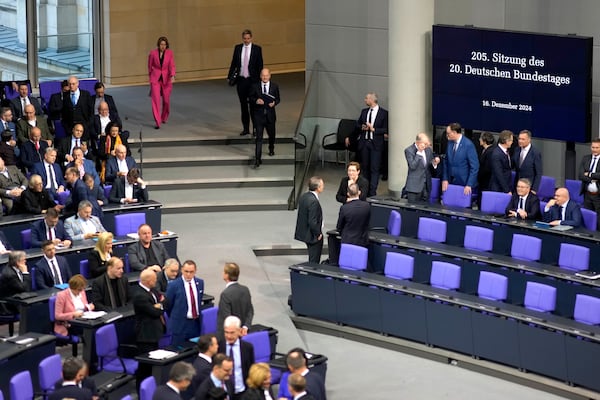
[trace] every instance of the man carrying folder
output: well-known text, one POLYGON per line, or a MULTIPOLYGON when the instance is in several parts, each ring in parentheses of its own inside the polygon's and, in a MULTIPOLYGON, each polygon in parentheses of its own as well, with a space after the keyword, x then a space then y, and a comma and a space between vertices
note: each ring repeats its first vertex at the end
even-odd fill
POLYGON ((255 159, 254 168, 258 168, 262 162, 262 146, 263 132, 265 127, 268 135, 269 145, 269 156, 274 156, 274 148, 276 131, 275 127, 276 117, 275 107, 280 101, 279 88, 277 84, 270 81, 271 75, 269 69, 264 68, 260 73, 261 82, 253 86, 250 96, 251 102, 255 105, 254 112, 257 135, 256 138, 255 159))

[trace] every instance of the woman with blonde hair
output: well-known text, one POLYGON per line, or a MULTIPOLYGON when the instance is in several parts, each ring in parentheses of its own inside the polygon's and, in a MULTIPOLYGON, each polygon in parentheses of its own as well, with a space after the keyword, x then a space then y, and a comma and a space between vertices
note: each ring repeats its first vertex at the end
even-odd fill
POLYGON ((273 400, 274 397, 270 387, 271 385, 271 374, 269 365, 266 363, 255 363, 250 368, 246 382, 247 384, 247 388, 242 397, 243 400, 273 400))
POLYGON ((76 274, 69 279, 69 287, 59 292, 56 297, 54 316, 55 317, 54 332, 61 335, 66 336, 70 333, 70 325, 68 321, 82 316, 85 311, 91 311, 95 309, 93 303, 88 303, 85 291, 87 284, 87 280, 80 274, 76 274))
POLYGON ((103 232, 98 235, 97 242, 93 250, 88 253, 88 266, 91 278, 96 278, 106 272, 107 264, 112 256, 113 234, 110 232, 103 232))

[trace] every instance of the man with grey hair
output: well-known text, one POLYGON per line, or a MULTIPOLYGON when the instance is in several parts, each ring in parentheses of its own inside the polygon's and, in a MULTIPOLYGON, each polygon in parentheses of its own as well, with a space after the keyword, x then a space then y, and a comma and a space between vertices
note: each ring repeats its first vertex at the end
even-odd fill
POLYGON ((169 373, 169 379, 166 384, 157 387, 153 395, 152 400, 177 400, 181 399, 181 392, 185 391, 190 384, 195 374, 195 370, 191 364, 183 361, 179 361, 174 364, 169 373))
POLYGON ((419 133, 416 137, 414 144, 407 147, 404 151, 408 166, 408 171, 405 188, 409 202, 428 202, 431 191, 432 183, 431 179, 432 175, 432 168, 440 162, 439 158, 434 158, 430 143, 429 137, 424 133, 419 133))
POLYGON ((15 206, 20 201, 21 195, 27 187, 28 183, 27 179, 16 166, 6 166, 3 159, 0 157, 0 196, 2 203, 7 208, 7 214, 10 214, 15 206))
POLYGON ((324 182, 319 176, 314 176, 309 179, 308 191, 301 195, 298 204, 298 211, 295 232, 295 239, 303 242, 307 245, 309 262, 316 263, 320 262, 323 245, 323 236, 322 232, 323 222, 323 215, 321 206, 319 200, 319 194, 323 192, 324 188, 324 182))
POLYGON ((92 204, 89 200, 84 200, 79 203, 77 214, 66 219, 64 225, 67 235, 73 240, 82 240, 97 237, 99 233, 106 231, 98 217, 92 215, 92 204))
POLYGON ((157 281, 156 288, 160 293, 166 293, 168 285, 170 282, 176 279, 180 276, 180 266, 178 261, 174 258, 168 258, 165 262, 163 267, 161 271, 157 273, 157 281))
POLYGON ((249 370, 251 366, 255 361, 254 347, 251 343, 241 340, 242 333, 241 320, 235 316, 230 316, 225 319, 223 326, 224 339, 219 340, 219 353, 227 354, 233 361, 234 368, 231 375, 230 380, 234 389, 234 394, 233 399, 239 399, 246 390, 245 384, 248 377, 249 370))
MULTIPOLYGON (((2 270, 0 273, 0 291, 3 297, 10 297, 18 293, 31 291, 31 277, 28 270, 26 262, 26 252, 18 250, 20 251, 10 251, 7 265, 2 270)), ((18 313, 18 308, 14 305, 7 305, 8 310, 13 313, 18 313)))

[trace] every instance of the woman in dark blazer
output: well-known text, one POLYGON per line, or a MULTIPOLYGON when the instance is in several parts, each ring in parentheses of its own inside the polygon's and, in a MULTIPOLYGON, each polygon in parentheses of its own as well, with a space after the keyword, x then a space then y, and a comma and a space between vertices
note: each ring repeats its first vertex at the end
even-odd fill
POLYGON ((272 400, 275 398, 271 390, 271 374, 269 365, 266 363, 255 363, 250 368, 246 382, 247 384, 247 389, 242 396, 242 400, 272 400))
POLYGON ((95 248, 88 253, 88 266, 91 278, 95 278, 102 275, 106 270, 108 262, 112 255, 113 234, 109 232, 103 232, 99 234, 95 248))
POLYGON ((168 119, 170 111, 170 96, 172 89, 172 85, 175 79, 175 65, 173 53, 169 48, 169 43, 167 38, 163 36, 157 40, 157 49, 152 50, 148 57, 148 69, 150 88, 150 94, 152 105, 152 110, 155 122, 155 129, 159 129, 161 123, 166 123, 168 119), (162 112, 161 109, 161 94, 162 96, 162 112))

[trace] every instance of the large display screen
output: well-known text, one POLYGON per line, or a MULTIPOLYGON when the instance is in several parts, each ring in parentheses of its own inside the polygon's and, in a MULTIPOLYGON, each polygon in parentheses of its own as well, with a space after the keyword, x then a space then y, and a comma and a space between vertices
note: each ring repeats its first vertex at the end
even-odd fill
POLYGON ((452 122, 457 122, 467 129, 483 130, 497 132, 507 129, 516 133, 524 129, 530 130, 534 137, 577 142, 589 142, 591 133, 591 108, 592 38, 576 36, 562 36, 439 25, 433 25, 432 98, 432 117, 434 125, 446 125, 452 122))

